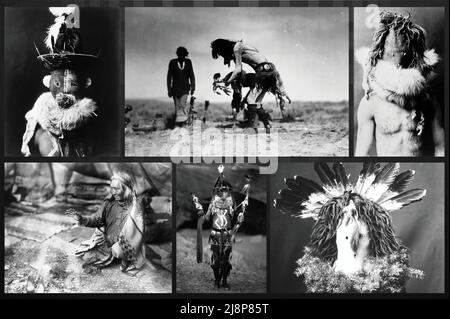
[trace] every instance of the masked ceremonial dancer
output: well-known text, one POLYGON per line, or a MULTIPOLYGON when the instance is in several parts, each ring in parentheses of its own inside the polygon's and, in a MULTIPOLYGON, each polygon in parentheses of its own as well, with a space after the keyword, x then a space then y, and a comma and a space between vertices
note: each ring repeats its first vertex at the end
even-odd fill
POLYGON ((211 43, 212 53, 212 58, 217 59, 220 55, 224 60, 224 64, 229 66, 232 60, 235 65, 233 72, 221 79, 216 79, 215 84, 223 82, 226 85, 233 83, 233 88, 234 94, 233 98, 234 104, 233 106, 234 112, 237 112, 237 101, 242 94, 241 91, 244 83, 251 81, 253 82, 249 92, 245 99, 248 111, 248 118, 251 125, 256 129, 256 115, 258 115, 259 120, 262 121, 266 129, 270 129, 269 114, 262 108, 262 101, 266 93, 269 92, 273 94, 278 98, 281 111, 284 115, 285 103, 284 98, 291 102, 287 93, 280 75, 274 64, 270 62, 254 47, 242 41, 233 41, 225 39, 216 39, 211 43), (249 77, 243 70, 243 62, 253 68, 255 73, 249 77))
POLYGON ((82 53, 81 40, 79 33, 79 12, 77 7, 67 6, 69 7, 51 7, 50 11, 55 17, 54 24, 49 27, 45 41, 46 46, 51 52, 47 54, 39 54, 38 59, 50 74, 43 77, 43 83, 49 90, 38 97, 31 110, 26 113, 26 127, 23 137, 21 151, 25 156, 82 157, 92 155, 93 149, 92 139, 95 134, 93 129, 96 116, 97 106, 96 102, 88 96, 88 89, 92 83, 90 73, 97 56, 82 53))
MULTIPOLYGON (((211 258, 211 267, 213 271, 215 281, 214 282, 215 287, 219 288, 221 287, 229 289, 229 285, 227 280, 232 268, 231 261, 233 238, 242 223, 243 223, 245 210, 248 204, 248 196, 240 206, 242 206, 241 211, 237 212, 235 202, 232 193, 232 186, 225 178, 223 172, 224 168, 221 164, 218 169, 219 175, 215 183, 213 190, 213 197, 205 215, 202 206, 194 196, 194 204, 199 220, 200 225, 205 221, 212 220, 212 227, 209 239, 212 253, 211 258)), ((202 262, 201 257, 197 262, 202 262)), ((198 232, 202 231, 200 226, 198 232)))

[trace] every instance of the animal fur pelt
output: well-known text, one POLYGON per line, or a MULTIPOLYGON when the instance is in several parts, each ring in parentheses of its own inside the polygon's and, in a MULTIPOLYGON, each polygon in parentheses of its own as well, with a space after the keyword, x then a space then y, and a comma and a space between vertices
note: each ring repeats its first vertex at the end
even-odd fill
MULTIPOLYGON (((378 61, 376 65, 372 67, 370 61, 370 48, 364 47, 357 50, 355 54, 356 59, 361 65, 363 69, 363 73, 362 86, 365 91, 367 97, 373 92, 383 99, 396 103, 403 107, 408 101, 408 99, 412 99, 424 93, 428 89, 429 83, 435 76, 435 72, 430 72, 423 74, 418 68, 402 68, 397 66, 392 63, 381 60, 378 61)), ((440 58, 438 54, 432 49, 424 52, 424 63, 431 68, 437 64, 440 58)))
POLYGON ((39 96, 31 110, 26 113, 25 118, 27 122, 26 126, 26 130, 23 136, 22 153, 26 156, 30 156, 29 143, 32 139, 37 128, 38 123, 43 129, 49 131, 53 136, 63 137, 65 131, 71 131, 81 127, 88 123, 96 114, 97 107, 96 102, 89 98, 84 98, 78 101, 73 105, 68 108, 62 108, 56 103, 55 99, 50 92, 45 92, 39 96))

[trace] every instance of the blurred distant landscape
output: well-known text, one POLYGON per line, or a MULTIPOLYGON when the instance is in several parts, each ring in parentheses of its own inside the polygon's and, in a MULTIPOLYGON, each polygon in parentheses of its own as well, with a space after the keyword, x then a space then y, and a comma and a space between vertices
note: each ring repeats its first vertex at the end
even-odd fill
MULTIPOLYGON (((280 122, 281 113, 275 101, 270 101, 262 105, 267 110, 272 110, 272 128, 277 131, 279 139, 284 142, 278 146, 279 156, 348 156, 348 122, 349 116, 348 101, 331 102, 327 101, 295 101, 286 105, 293 120, 288 122, 280 122)), ((170 133, 173 127, 173 121, 174 105, 172 100, 168 98, 166 100, 160 99, 126 99, 126 105, 132 106, 132 111, 125 115, 131 120, 126 129, 125 151, 127 156, 170 156, 170 149, 176 143, 170 140, 170 133), (139 128, 148 127, 153 128, 146 131, 136 130, 132 127, 139 128)), ((229 102, 211 102, 207 110, 203 109, 206 101, 199 98, 194 102, 198 120, 207 119, 203 127, 215 127, 220 129, 231 128, 233 123, 227 119, 231 113, 231 107, 229 102)), ((245 132, 240 129, 236 129, 235 133, 245 132)), ((242 114, 239 114, 238 119, 242 120, 242 114)))

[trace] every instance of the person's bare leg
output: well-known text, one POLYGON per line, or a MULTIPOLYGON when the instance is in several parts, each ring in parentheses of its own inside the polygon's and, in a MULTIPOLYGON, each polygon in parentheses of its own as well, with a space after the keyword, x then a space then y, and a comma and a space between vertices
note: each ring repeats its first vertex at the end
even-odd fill
POLYGON ((250 126, 254 128, 255 129, 257 129, 258 124, 256 120, 256 116, 258 107, 258 103, 257 100, 261 93, 262 92, 255 87, 249 91, 249 92, 247 96, 247 106, 250 126))
POLYGON ((269 121, 269 116, 262 106, 262 101, 266 93, 266 91, 264 90, 258 90, 259 94, 257 95, 256 100, 257 109, 256 111, 258 115, 259 120, 263 122, 264 126, 266 129, 270 129, 271 127, 271 125, 269 121))

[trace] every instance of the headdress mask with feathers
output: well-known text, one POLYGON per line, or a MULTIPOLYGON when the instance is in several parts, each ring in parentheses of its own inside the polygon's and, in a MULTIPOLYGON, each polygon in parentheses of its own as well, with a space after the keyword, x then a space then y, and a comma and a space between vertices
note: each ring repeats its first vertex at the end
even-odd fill
POLYGON ((231 193, 233 189, 232 185, 226 180, 222 170, 220 171, 218 176, 214 185, 213 191, 214 195, 216 195, 222 198, 225 194, 227 196, 225 197, 231 196, 231 193))
POLYGON ((343 224, 355 223, 349 239, 349 244, 356 255, 361 240, 366 233, 367 239, 367 257, 382 257, 396 252, 403 246, 397 241, 389 212, 400 209, 411 203, 422 199, 427 192, 423 189, 416 189, 405 191, 413 179, 415 171, 411 170, 399 173, 399 163, 389 163, 382 167, 379 163, 364 163, 363 168, 355 185, 349 183, 349 177, 341 163, 336 163, 330 168, 326 163, 317 163, 313 166, 324 186, 321 186, 315 182, 298 176, 284 180, 288 188, 280 190, 278 199, 274 200, 274 204, 282 213, 287 213, 295 217, 316 219, 309 245, 311 255, 332 263, 336 261, 339 251, 337 243, 338 232, 343 224))
POLYGON ((430 66, 426 63, 424 54, 427 49, 425 36, 426 36, 425 30, 420 26, 413 23, 410 19, 410 15, 406 16, 387 11, 383 11, 380 15, 380 19, 378 28, 374 34, 373 39, 374 43, 370 53, 370 60, 372 67, 376 65, 379 59, 389 61, 403 68, 415 68, 423 72, 429 71, 430 66))
POLYGON ((236 43, 235 41, 232 41, 224 39, 216 39, 211 43, 212 55, 213 58, 216 59, 220 56, 222 56, 224 60, 224 65, 230 66, 230 61, 235 61, 234 52, 233 48, 236 43))
POLYGON ((67 7, 52 7, 48 10, 55 16, 54 24, 49 27, 47 32, 47 36, 45 40, 45 43, 50 52, 55 53, 64 53, 62 52, 78 53, 82 52, 80 35, 78 31, 79 23, 75 16, 78 8, 69 6, 67 7))
POLYGON ((51 54, 41 55, 38 58, 50 72, 50 75, 45 76, 43 80, 44 85, 48 87, 57 104, 61 109, 65 109, 69 108, 79 100, 85 97, 87 88, 91 85, 91 79, 88 75, 88 69, 91 62, 97 58, 90 55, 82 54, 81 39, 79 33, 79 7, 70 6, 66 7, 50 7, 49 11, 55 16, 54 23, 48 28, 45 43, 51 54))

